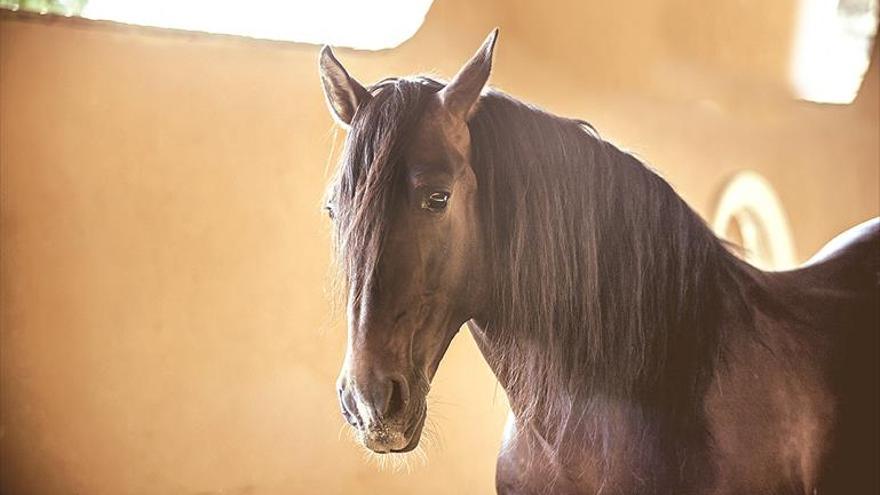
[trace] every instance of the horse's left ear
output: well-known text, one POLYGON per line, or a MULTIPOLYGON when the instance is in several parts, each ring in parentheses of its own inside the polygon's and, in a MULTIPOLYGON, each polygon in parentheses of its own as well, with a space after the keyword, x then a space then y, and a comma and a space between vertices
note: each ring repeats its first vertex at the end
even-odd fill
POLYGON ((439 94, 444 106, 455 116, 465 121, 469 120, 473 113, 480 95, 490 75, 495 44, 500 30, 496 27, 489 35, 476 53, 460 70, 452 80, 439 94))

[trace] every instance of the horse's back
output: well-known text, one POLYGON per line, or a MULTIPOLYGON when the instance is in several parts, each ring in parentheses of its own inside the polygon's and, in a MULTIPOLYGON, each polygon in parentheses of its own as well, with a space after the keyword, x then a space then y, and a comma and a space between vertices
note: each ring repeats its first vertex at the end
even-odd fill
POLYGON ((867 221, 849 229, 836 237, 828 243, 806 263, 802 271, 822 278, 834 288, 842 290, 856 291, 876 294, 880 286, 880 216, 867 221))
POLYGON ((820 331, 825 332, 832 344, 829 349, 830 357, 829 381, 837 400, 833 444, 824 464, 819 493, 880 493, 880 477, 876 468, 880 462, 880 368, 878 356, 880 345, 880 219, 875 218, 850 229, 831 241, 801 269, 796 272, 810 296, 806 299, 811 308, 804 308, 803 314, 809 314, 820 331))

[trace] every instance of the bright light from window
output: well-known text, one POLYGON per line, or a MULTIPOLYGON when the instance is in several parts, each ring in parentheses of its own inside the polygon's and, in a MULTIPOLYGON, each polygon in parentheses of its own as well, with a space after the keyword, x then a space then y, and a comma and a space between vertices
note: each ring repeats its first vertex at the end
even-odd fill
POLYGON ((801 0, 800 18, 795 41, 791 77, 797 93, 801 98, 815 102, 848 104, 854 100, 870 61, 871 43, 876 33, 878 18, 878 0, 801 0))
POLYGON ((422 24, 433 0, 251 0, 247 1, 211 0, 89 0, 82 13, 83 17, 139 25, 245 36, 256 38, 332 45, 374 50, 394 47, 413 36, 422 24))

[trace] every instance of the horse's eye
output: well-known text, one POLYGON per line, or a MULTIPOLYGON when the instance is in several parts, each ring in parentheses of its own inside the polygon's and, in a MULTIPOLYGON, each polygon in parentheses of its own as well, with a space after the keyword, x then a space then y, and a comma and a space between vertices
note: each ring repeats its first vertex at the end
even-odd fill
POLYGON ((434 212, 438 212, 444 210, 447 206, 450 194, 447 192, 438 191, 430 194, 423 199, 421 207, 424 209, 434 212))

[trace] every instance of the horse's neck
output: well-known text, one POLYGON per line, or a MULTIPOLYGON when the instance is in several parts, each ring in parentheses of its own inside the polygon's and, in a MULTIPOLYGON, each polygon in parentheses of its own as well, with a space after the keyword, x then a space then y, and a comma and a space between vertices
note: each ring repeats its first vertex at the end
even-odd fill
POLYGON ((551 467, 547 475, 575 481, 571 492, 590 493, 601 491, 602 485, 611 493, 669 493, 672 487, 682 488, 681 469, 686 468, 697 484, 708 478, 711 468, 711 452, 703 432, 680 435, 666 428, 661 421, 631 401, 601 397, 592 397, 573 412, 567 421, 561 438, 550 438, 539 426, 528 424, 513 427, 517 438, 505 438, 505 447, 517 449, 519 455, 530 459, 532 463, 551 467))
MULTIPOLYGON (((671 425, 668 418, 630 398, 595 395, 550 399, 569 404, 570 410, 564 418, 536 415, 523 422, 524 410, 533 404, 519 404, 516 398, 522 395, 509 388, 518 386, 503 375, 504 366, 492 357, 505 354, 492 348, 492 343, 485 333, 486 325, 472 319, 467 323, 476 343, 510 399, 511 415, 505 436, 498 469, 538 471, 521 474, 525 478, 545 479, 552 477, 576 480, 570 491, 583 492, 595 491, 602 486, 627 493, 655 493, 647 487, 676 486, 682 465, 702 479, 704 471, 708 472, 710 455, 704 429, 699 425, 683 430, 677 425, 671 425), (629 485, 634 479, 642 483, 638 486, 629 485)), ((506 354, 505 359, 517 360, 517 355, 506 354)))

